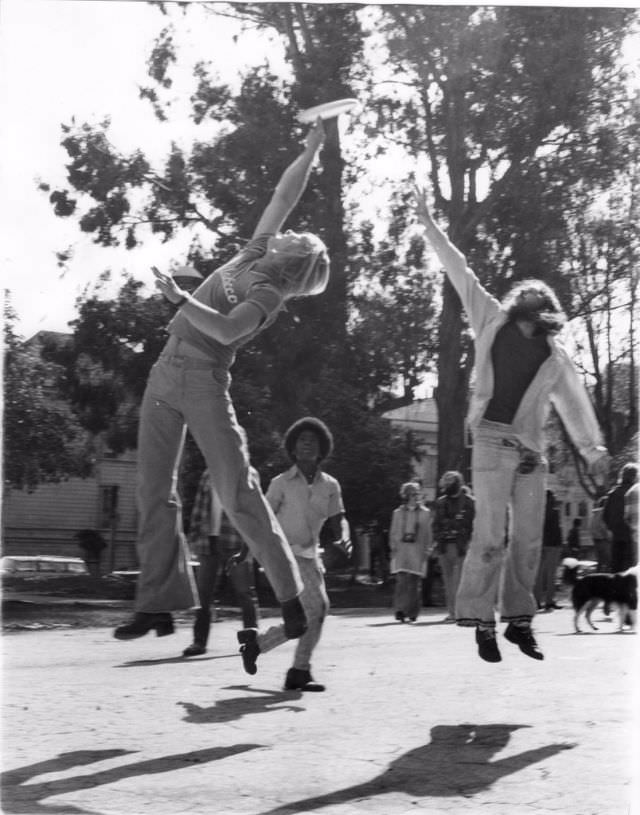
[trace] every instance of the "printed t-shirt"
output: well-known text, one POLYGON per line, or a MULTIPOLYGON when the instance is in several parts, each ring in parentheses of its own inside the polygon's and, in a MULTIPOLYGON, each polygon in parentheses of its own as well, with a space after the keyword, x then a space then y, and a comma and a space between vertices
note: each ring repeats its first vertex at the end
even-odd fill
POLYGON ((237 349, 249 341, 268 325, 272 323, 283 306, 283 296, 273 285, 265 274, 254 269, 256 261, 265 255, 270 234, 262 234, 253 239, 229 261, 217 269, 199 285, 191 297, 225 315, 240 303, 247 302, 256 305, 262 313, 262 321, 254 331, 227 345, 221 343, 197 329, 179 310, 168 325, 169 333, 208 354, 217 366, 228 369, 233 363, 237 349))

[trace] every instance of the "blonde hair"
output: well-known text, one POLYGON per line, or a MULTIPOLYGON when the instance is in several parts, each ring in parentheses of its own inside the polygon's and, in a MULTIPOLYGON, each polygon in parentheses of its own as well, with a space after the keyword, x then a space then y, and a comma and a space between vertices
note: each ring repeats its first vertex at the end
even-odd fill
POLYGON ((402 500, 404 501, 408 500, 408 492, 416 492, 419 497, 421 490, 421 485, 417 482, 405 482, 401 487, 399 493, 402 500))
POLYGON ((272 281, 281 291, 286 299, 301 296, 310 296, 322 293, 326 288, 329 278, 330 267, 327 249, 323 241, 312 233, 291 233, 303 246, 302 253, 294 253, 280 252, 273 256, 266 256, 262 261, 261 266, 272 281))

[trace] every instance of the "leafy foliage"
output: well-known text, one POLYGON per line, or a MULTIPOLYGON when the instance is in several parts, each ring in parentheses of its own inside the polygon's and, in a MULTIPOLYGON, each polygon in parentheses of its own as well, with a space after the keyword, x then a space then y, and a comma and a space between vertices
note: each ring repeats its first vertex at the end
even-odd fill
POLYGON ((89 472, 91 461, 91 449, 88 439, 66 403, 55 399, 55 384, 58 374, 57 366, 42 360, 38 347, 24 342, 14 331, 15 314, 5 301, 5 327, 3 439, 4 478, 5 488, 33 490, 39 483, 58 482, 72 476, 84 476, 89 472))
POLYGON ((128 276, 114 301, 99 298, 99 290, 79 303, 79 317, 71 323, 74 330, 71 342, 60 349, 53 350, 48 356, 63 368, 64 374, 59 381, 60 390, 68 400, 84 428, 93 434, 104 434, 104 438, 111 450, 117 453, 135 447, 139 406, 148 374, 166 339, 165 327, 170 315, 170 307, 161 297, 141 297, 140 290, 143 284, 128 276))

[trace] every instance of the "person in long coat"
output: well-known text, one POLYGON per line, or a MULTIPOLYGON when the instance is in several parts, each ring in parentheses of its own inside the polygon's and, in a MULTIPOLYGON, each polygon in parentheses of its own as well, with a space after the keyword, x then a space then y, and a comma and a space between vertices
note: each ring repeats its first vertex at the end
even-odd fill
POLYGON ((394 600, 395 619, 403 623, 407 618, 412 622, 417 619, 421 605, 422 582, 426 575, 428 555, 432 547, 431 512, 420 503, 421 491, 420 485, 414 482, 407 482, 401 487, 400 494, 402 503, 392 514, 389 536, 389 545, 391 557, 391 573, 396 576, 394 600))

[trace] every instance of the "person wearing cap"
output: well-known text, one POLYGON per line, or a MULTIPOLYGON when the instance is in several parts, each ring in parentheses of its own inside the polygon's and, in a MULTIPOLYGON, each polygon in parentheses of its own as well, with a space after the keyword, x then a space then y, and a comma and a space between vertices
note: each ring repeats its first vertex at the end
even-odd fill
POLYGON ((182 528, 180 500, 175 487, 187 427, 201 450, 214 487, 231 522, 263 568, 281 606, 287 637, 298 638, 306 629, 304 610, 298 597, 303 587, 298 566, 281 528, 261 490, 258 474, 250 465, 247 445, 229 394, 230 370, 238 349, 274 322, 290 298, 321 294, 328 284, 329 262, 325 244, 312 233, 279 232, 305 189, 314 161, 326 138, 320 119, 307 133, 304 149, 285 170, 246 247, 204 280, 192 295, 184 292, 169 273, 153 269, 159 291, 179 309, 168 326, 169 338, 150 375, 140 409, 137 487, 138 522, 137 550, 140 567, 132 619, 116 628, 113 636, 124 641, 140 637, 155 629, 157 636, 173 633, 172 611, 197 607, 200 603, 182 528))
POLYGON ((436 542, 435 551, 439 558, 448 613, 445 622, 455 622, 455 599, 459 585, 462 566, 468 547, 472 532, 475 513, 475 502, 464 481, 463 475, 459 471, 451 470, 444 473, 439 481, 440 494, 434 505, 432 528, 433 536, 436 542))
MULTIPOLYGON (((324 621, 329 609, 329 601, 326 589, 320 547, 320 532, 326 521, 335 539, 349 550, 350 546, 349 526, 345 518, 340 483, 320 468, 320 464, 331 454, 333 447, 332 435, 325 423, 314 417, 305 417, 294 423, 285 434, 284 447, 293 465, 270 482, 266 495, 288 539, 298 564, 303 583, 303 590, 300 597, 308 619, 308 631, 298 640, 292 666, 287 673, 284 686, 285 690, 324 691, 325 686, 315 681, 311 673, 311 656, 320 638, 324 621)), ((257 670, 256 661, 259 655, 271 650, 286 641, 286 634, 281 624, 260 632, 255 628, 247 628, 237 633, 245 672, 254 675, 257 670)))
POLYGON ((491 295, 466 264, 466 259, 434 221, 423 189, 416 189, 417 217, 467 315, 474 336, 475 352, 475 382, 467 419, 473 435, 472 462, 472 483, 477 506, 471 541, 463 565, 456 601, 456 623, 474 628, 479 657, 488 662, 502 661, 496 638, 496 607, 507 626, 503 636, 529 657, 540 661, 544 658, 530 626, 538 607, 533 592, 542 543, 547 467, 545 452, 545 423, 552 404, 587 468, 602 479, 609 460, 590 397, 569 355, 556 338, 566 319, 555 293, 544 281, 532 279, 518 282, 501 302, 491 295), (508 546, 504 547, 504 529, 509 517, 508 546))
POLYGON ((196 290, 203 280, 203 275, 192 266, 186 265, 175 268, 171 275, 177 286, 186 292, 192 294, 196 290))

